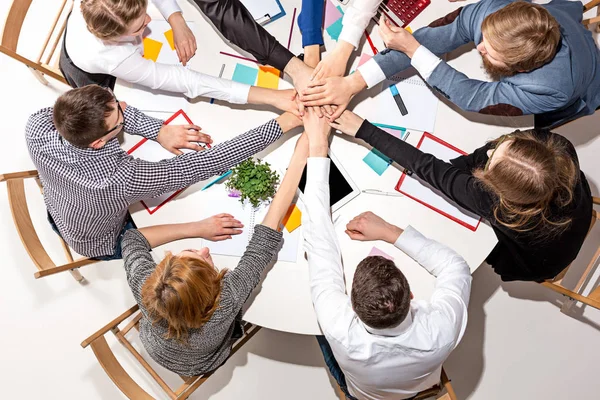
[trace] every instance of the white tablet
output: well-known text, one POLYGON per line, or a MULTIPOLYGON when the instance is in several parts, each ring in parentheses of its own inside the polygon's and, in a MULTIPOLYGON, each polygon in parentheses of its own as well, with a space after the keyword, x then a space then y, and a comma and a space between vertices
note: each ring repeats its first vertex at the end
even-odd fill
MULTIPOLYGON (((358 187, 351 179, 348 174, 343 168, 341 164, 330 150, 327 155, 331 159, 329 176, 330 198, 330 202, 332 213, 336 211, 360 194, 360 191, 358 187)), ((306 183, 306 178, 307 170, 305 167, 299 185, 299 190, 302 196, 306 183)))

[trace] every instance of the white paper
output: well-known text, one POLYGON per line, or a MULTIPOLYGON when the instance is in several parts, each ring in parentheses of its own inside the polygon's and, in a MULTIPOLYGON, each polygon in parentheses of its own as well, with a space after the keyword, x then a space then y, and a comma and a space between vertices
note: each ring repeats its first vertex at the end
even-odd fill
MULTIPOLYGON (((161 90, 157 90, 118 79, 115 91, 119 99, 123 100, 135 107, 143 111, 152 111, 175 112, 181 109, 186 110, 189 103, 182 93, 177 93, 161 90)), ((163 33, 172 28, 166 20, 152 20, 147 27, 149 34, 144 36, 160 42, 163 44, 156 62, 171 65, 181 65, 178 58, 175 50, 171 50, 170 46, 163 33)), ((193 32, 196 30, 193 22, 186 22, 193 32)))
MULTIPOLYGON (((151 140, 141 140, 145 142, 133 151, 130 154, 135 158, 153 162, 157 162, 174 157, 176 155, 163 148, 158 142, 151 140)), ((154 213, 155 209, 169 199, 169 197, 176 192, 168 192, 154 198, 142 200, 142 203, 146 206, 150 213, 154 213)), ((188 121, 180 114, 168 124, 171 125, 181 125, 188 124, 188 121)), ((189 149, 180 149, 184 153, 194 151, 189 149)))
MULTIPOLYGON (((268 205, 262 205, 257 209, 253 209, 250 204, 242 204, 239 198, 228 196, 228 191, 224 184, 220 183, 212 186, 209 190, 213 192, 218 192, 217 197, 218 201, 214 201, 203 204, 204 212, 210 215, 214 215, 222 213, 227 213, 232 215, 244 225, 241 235, 233 235, 231 239, 215 242, 204 240, 204 245, 210 249, 211 253, 230 256, 241 257, 245 251, 254 230, 254 226, 262 222, 268 210, 268 205)), ((296 262, 300 243, 302 239, 301 232, 301 226, 290 233, 285 228, 283 231, 283 239, 284 243, 277 256, 278 261, 296 262)))
POLYGON ((434 132, 437 109, 439 101, 420 76, 411 69, 393 77, 394 80, 387 80, 382 83, 381 92, 373 97, 365 99, 354 108, 354 112, 372 122, 403 127, 409 129, 426 132, 434 132), (402 116, 389 88, 391 84, 395 84, 408 112, 406 116, 402 116))
POLYGON ((270 19, 281 13, 281 9, 278 3, 274 0, 241 0, 241 2, 250 12, 254 19, 261 24, 268 14, 268 18, 266 22, 270 19))
MULTIPOLYGON (((401 187, 402 192, 419 200, 459 220, 474 228, 476 227, 480 219, 477 215, 453 203, 438 191, 432 188, 414 174, 411 176, 405 176, 401 187)), ((426 153, 433 154, 437 158, 447 162, 452 159, 461 156, 462 154, 428 137, 424 137, 419 149, 426 153)))

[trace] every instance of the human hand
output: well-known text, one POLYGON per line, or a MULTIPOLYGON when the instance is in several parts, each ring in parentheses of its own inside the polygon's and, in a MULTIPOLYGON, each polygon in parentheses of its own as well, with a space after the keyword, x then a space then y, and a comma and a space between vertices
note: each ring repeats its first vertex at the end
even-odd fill
POLYGON ((318 63, 311 76, 311 80, 320 80, 328 77, 332 77, 336 76, 340 77, 344 75, 349 57, 354 49, 353 45, 340 40, 334 50, 318 63))
POLYGON ((313 157, 326 157, 327 155, 329 144, 328 140, 331 129, 328 124, 328 119, 321 117, 319 117, 313 108, 308 108, 303 118, 305 133, 307 135, 309 144, 309 154, 313 157))
POLYGON ((331 77, 310 82, 307 89, 299 93, 300 99, 305 107, 310 106, 320 106, 337 105, 337 110, 327 117, 332 121, 337 119, 347 107, 349 103, 356 93, 367 86, 358 70, 354 74, 344 77, 331 77))
POLYGON ((212 241, 220 241, 232 238, 232 235, 237 235, 242 233, 243 224, 232 216, 231 214, 222 213, 193 223, 193 230, 195 234, 193 237, 200 237, 212 241))
POLYGON ((285 90, 269 90, 270 93, 267 97, 267 103, 283 111, 289 112, 293 114, 299 118, 301 118, 299 109, 301 104, 297 100, 297 93, 295 89, 287 89, 285 90))
POLYGON ((418 48, 420 44, 409 31, 403 28, 394 26, 382 15, 379 22, 379 29, 380 35, 387 48, 403 52, 411 59, 415 52, 418 48))
POLYGON ((336 120, 329 123, 331 127, 347 135, 354 137, 362 124, 364 119, 349 110, 345 110, 340 117, 336 120))
POLYGON ((173 31, 173 39, 176 51, 180 62, 185 66, 189 60, 193 57, 197 49, 197 45, 195 37, 185 21, 181 12, 172 13, 168 20, 168 21, 173 31))
MULTIPOLYGON (((297 92, 300 93, 307 88, 313 69, 297 58, 295 57, 290 60, 290 61, 286 67, 285 70, 292 78, 294 86, 297 92)), ((299 108, 299 112, 302 117, 305 111, 305 105, 300 102, 298 104, 299 108)), ((318 116, 322 116, 321 110, 320 109, 316 110, 318 116)))
POLYGON ((353 240, 368 241, 381 240, 393 244, 404 230, 385 221, 380 217, 369 211, 360 214, 354 218, 347 224, 345 233, 353 240))
POLYGON ((156 140, 163 148, 176 155, 184 154, 179 149, 185 148, 198 151, 204 149, 197 143, 205 143, 209 144, 213 142, 210 136, 204 133, 200 133, 201 127, 191 124, 185 125, 163 125, 160 129, 156 140))

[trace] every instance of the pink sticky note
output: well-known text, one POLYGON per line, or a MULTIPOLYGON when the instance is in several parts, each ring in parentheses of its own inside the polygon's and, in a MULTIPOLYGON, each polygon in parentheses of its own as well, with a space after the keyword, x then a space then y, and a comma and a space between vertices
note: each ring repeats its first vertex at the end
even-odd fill
POLYGON ((386 132, 393 136, 399 138, 397 139, 402 139, 403 133, 406 131, 397 130, 383 127, 379 129, 381 129, 386 132))
POLYGON ((373 247, 370 253, 369 252, 369 256, 381 256, 389 260, 393 261, 394 258, 389 255, 376 247, 373 247))
POLYGON ((336 7, 332 2, 331 0, 326 0, 325 14, 324 19, 324 25, 325 29, 327 28, 343 16, 341 12, 336 7))
POLYGON ((363 53, 360 58, 358 63, 358 67, 362 66, 365 63, 370 60, 373 56, 372 56, 367 53, 363 53))

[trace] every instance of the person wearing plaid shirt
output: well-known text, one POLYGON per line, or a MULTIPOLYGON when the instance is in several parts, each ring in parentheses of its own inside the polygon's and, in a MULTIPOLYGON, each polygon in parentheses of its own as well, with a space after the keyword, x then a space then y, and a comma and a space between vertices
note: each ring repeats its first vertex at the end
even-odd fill
MULTIPOLYGON (((60 96, 53 107, 44 108, 30 116, 26 128, 26 140, 30 155, 38 171, 43 186, 44 198, 50 220, 68 245, 81 255, 101 259, 121 258, 120 238, 126 229, 133 228, 128 211, 129 204, 184 188, 194 183, 225 172, 240 162, 261 151, 281 137, 283 133, 300 125, 302 121, 289 112, 232 139, 214 146, 210 149, 183 154, 177 149, 186 148, 201 150, 197 143, 211 143, 210 136, 200 133, 200 128, 194 125, 163 125, 163 121, 148 116, 123 102, 118 102, 110 90, 93 84, 85 87, 74 89, 60 96), (168 150, 180 155, 170 159, 154 162, 133 158, 122 149, 116 137, 122 131, 156 141, 168 150)), ((206 220, 206 239, 222 240, 240 232, 241 224, 230 215, 220 214, 206 220)))

